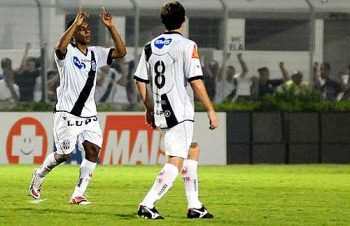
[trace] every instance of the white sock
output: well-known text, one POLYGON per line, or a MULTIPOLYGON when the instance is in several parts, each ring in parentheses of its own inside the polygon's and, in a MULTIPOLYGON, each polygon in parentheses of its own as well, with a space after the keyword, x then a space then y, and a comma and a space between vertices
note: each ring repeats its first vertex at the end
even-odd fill
POLYGON ((50 153, 46 158, 43 163, 37 171, 36 174, 42 178, 43 178, 55 167, 59 164, 54 157, 54 153, 50 153))
POLYGON ((75 185, 75 189, 72 195, 72 199, 73 198, 77 196, 83 196, 92 177, 92 173, 93 173, 96 167, 97 163, 92 162, 84 158, 81 164, 80 169, 80 175, 76 187, 75 185))
POLYGON ((149 191, 144 199, 140 204, 149 208, 153 208, 155 203, 156 202, 163 197, 172 186, 178 174, 178 169, 175 165, 168 163, 166 163, 163 168, 158 175, 152 187, 149 191))
POLYGON ((186 196, 188 201, 188 208, 201 208, 203 204, 199 201, 198 194, 198 177, 197 172, 198 162, 193 160, 187 159, 184 162, 182 172, 183 179, 185 187, 186 196))

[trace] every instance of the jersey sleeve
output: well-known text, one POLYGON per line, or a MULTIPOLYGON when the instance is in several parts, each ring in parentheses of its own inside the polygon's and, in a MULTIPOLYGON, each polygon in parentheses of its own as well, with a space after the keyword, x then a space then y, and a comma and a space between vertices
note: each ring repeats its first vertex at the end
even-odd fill
POLYGON ((198 49, 196 43, 192 42, 189 45, 185 50, 184 62, 185 68, 185 78, 190 82, 197 79, 203 79, 203 74, 201 64, 199 58, 198 49))
POLYGON ((71 53, 72 49, 73 48, 71 44, 68 44, 66 51, 66 53, 62 53, 59 49, 56 49, 54 53, 54 59, 57 64, 58 67, 63 67, 64 65, 64 63, 68 57, 66 56, 69 55, 71 53))
POLYGON ((111 64, 113 59, 112 58, 112 54, 113 48, 108 48, 97 46, 93 46, 89 48, 91 48, 91 51, 93 51, 97 59, 97 67, 99 68, 104 66, 109 65, 111 64))
POLYGON ((134 75, 134 79, 140 82, 149 83, 148 66, 148 64, 146 60, 145 50, 143 50, 141 55, 140 60, 134 75))

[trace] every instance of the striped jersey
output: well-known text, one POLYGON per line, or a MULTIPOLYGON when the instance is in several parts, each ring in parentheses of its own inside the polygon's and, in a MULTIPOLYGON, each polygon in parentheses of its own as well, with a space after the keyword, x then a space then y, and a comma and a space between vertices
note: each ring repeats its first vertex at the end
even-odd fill
POLYGON ((94 46, 88 47, 87 54, 85 54, 77 47, 73 44, 69 44, 65 55, 56 50, 55 56, 55 60, 58 70, 60 78, 60 84, 57 89, 57 102, 55 106, 55 111, 60 112, 67 112, 80 117, 91 117, 97 114, 94 97, 96 81, 96 70, 99 68, 111 63, 112 61, 111 54, 113 49, 94 46))
POLYGON ((196 43, 184 37, 179 32, 167 32, 154 39, 144 47, 137 69, 135 73, 134 79, 141 82, 150 83, 154 104, 154 114, 156 126, 163 129, 172 127, 184 121, 194 121, 193 90, 188 87, 190 82, 197 79, 203 79, 203 75, 198 53, 196 43))

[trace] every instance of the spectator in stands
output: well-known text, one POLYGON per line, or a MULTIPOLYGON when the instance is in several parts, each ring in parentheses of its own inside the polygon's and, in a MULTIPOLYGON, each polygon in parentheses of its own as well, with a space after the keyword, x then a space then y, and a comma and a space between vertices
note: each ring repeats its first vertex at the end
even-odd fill
POLYGON ((331 67, 329 63, 322 63, 319 72, 319 76, 318 73, 318 63, 316 62, 314 66, 314 71, 313 75, 314 79, 314 85, 316 90, 319 91, 322 95, 323 99, 328 100, 336 100, 337 97, 341 90, 341 87, 339 82, 330 78, 330 75, 331 67))
POLYGON ((137 102, 138 95, 137 94, 134 80, 133 78, 135 70, 135 62, 136 61, 132 60, 127 63, 127 80, 126 87, 127 95, 130 105, 129 104, 130 109, 133 109, 137 102))
POLYGON ((217 79, 222 72, 222 70, 219 65, 219 63, 215 60, 211 60, 209 61, 205 56, 203 61, 202 59, 202 62, 204 62, 203 72, 204 78, 205 87, 206 87, 208 95, 211 100, 214 100, 216 93, 216 85, 217 79))
POLYGON ((279 65, 281 71, 285 82, 285 85, 289 88, 294 90, 295 94, 302 94, 306 92, 309 88, 309 83, 305 81, 303 81, 303 76, 302 72, 298 71, 294 71, 290 77, 289 74, 285 67, 285 66, 284 62, 280 62, 279 65))
POLYGON ((250 91, 251 95, 250 99, 253 100, 257 100, 259 97, 259 78, 256 76, 252 76, 251 81, 250 91))
POLYGON ((0 109, 2 109, 5 107, 9 107, 9 105, 14 103, 18 101, 19 97, 19 90, 18 86, 14 83, 15 72, 12 68, 12 63, 10 59, 8 58, 3 58, 1 61, 1 67, 3 71, 3 73, 4 79, 0 80, 0 109))
POLYGON ((270 72, 268 68, 266 67, 262 67, 258 69, 259 77, 259 89, 258 96, 259 98, 263 97, 268 94, 272 94, 275 92, 276 88, 280 86, 284 83, 284 79, 270 79, 270 72))
POLYGON ((129 103, 128 100, 125 87, 126 87, 126 78, 125 74, 119 72, 115 69, 107 65, 98 70, 98 74, 96 84, 95 98, 98 103, 118 103, 125 104, 129 103))
POLYGON ((57 69, 52 69, 47 72, 48 79, 47 83, 48 97, 49 101, 54 102, 58 101, 57 100, 57 94, 56 90, 59 85, 60 79, 59 80, 59 75, 57 69))
POLYGON ((20 67, 17 71, 16 78, 16 83, 17 83, 19 87, 20 97, 20 101, 22 102, 26 102, 33 101, 34 99, 34 90, 36 82, 36 78, 40 76, 39 70, 37 69, 36 64, 37 60, 33 57, 28 57, 28 52, 32 44, 28 43, 27 43, 25 48, 24 55, 22 59, 20 67))
POLYGON ((350 75, 350 64, 347 68, 347 69, 340 71, 337 73, 337 77, 339 78, 341 88, 341 92, 339 94, 337 98, 338 101, 349 100, 350 100, 350 83, 349 79, 350 75))
MULTIPOLYGON (((242 53, 238 53, 237 57, 242 68, 242 72, 236 73, 234 66, 230 65, 226 66, 226 70, 225 77, 221 74, 218 76, 217 83, 216 93, 215 98, 215 102, 219 102, 226 101, 232 102, 238 99, 238 98, 243 99, 248 99, 250 96, 250 86, 251 81, 246 78, 248 71, 247 65, 243 59, 242 53)), ((230 56, 228 53, 228 60, 230 56)))

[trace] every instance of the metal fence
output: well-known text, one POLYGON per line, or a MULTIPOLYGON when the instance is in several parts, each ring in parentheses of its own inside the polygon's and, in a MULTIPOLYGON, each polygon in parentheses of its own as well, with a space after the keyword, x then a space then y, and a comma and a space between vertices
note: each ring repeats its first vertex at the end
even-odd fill
MULTIPOLYGON (((258 75, 258 68, 268 67, 272 78, 282 78, 282 73, 279 67, 279 62, 284 62, 288 73, 297 70, 302 72, 304 80, 312 83, 312 69, 315 62, 331 62, 331 74, 335 79, 337 74, 349 74, 348 68, 350 56, 349 45, 350 33, 349 18, 350 2, 346 0, 291 0, 188 0, 182 1, 186 8, 187 18, 185 35, 198 43, 208 91, 212 90, 212 100, 224 90, 217 88, 218 78, 225 78, 227 66, 232 65, 238 75, 242 69, 236 54, 241 53, 249 71, 247 75, 248 81, 245 87, 250 93, 251 78, 258 75)), ((100 7, 103 6, 114 15, 114 21, 127 46, 128 54, 124 59, 116 61, 112 66, 114 72, 118 74, 117 79, 125 78, 126 82, 121 85, 113 80, 114 88, 110 99, 103 101, 99 98, 111 80, 100 81, 96 102, 106 102, 113 104, 118 109, 127 109, 138 104, 132 77, 140 53, 144 44, 164 31, 160 20, 159 9, 165 0, 121 0, 117 1, 107 0, 100 1, 84 0, 1 0, 0 5, 0 59, 8 58, 12 63, 12 69, 16 72, 14 82, 22 96, 15 102, 10 91, 5 92, 8 85, 4 78, 1 82, 0 101, 0 109, 8 109, 20 102, 41 101, 55 103, 55 89, 59 83, 57 72, 53 59, 54 46, 65 29, 66 23, 73 18, 80 4, 88 12, 93 36, 92 45, 112 46, 110 36, 99 20, 100 7), (17 73, 26 50, 28 46, 27 57, 35 62, 35 71, 26 77, 17 73)), ((5 74, 3 68, 0 73, 2 78, 5 74)))

